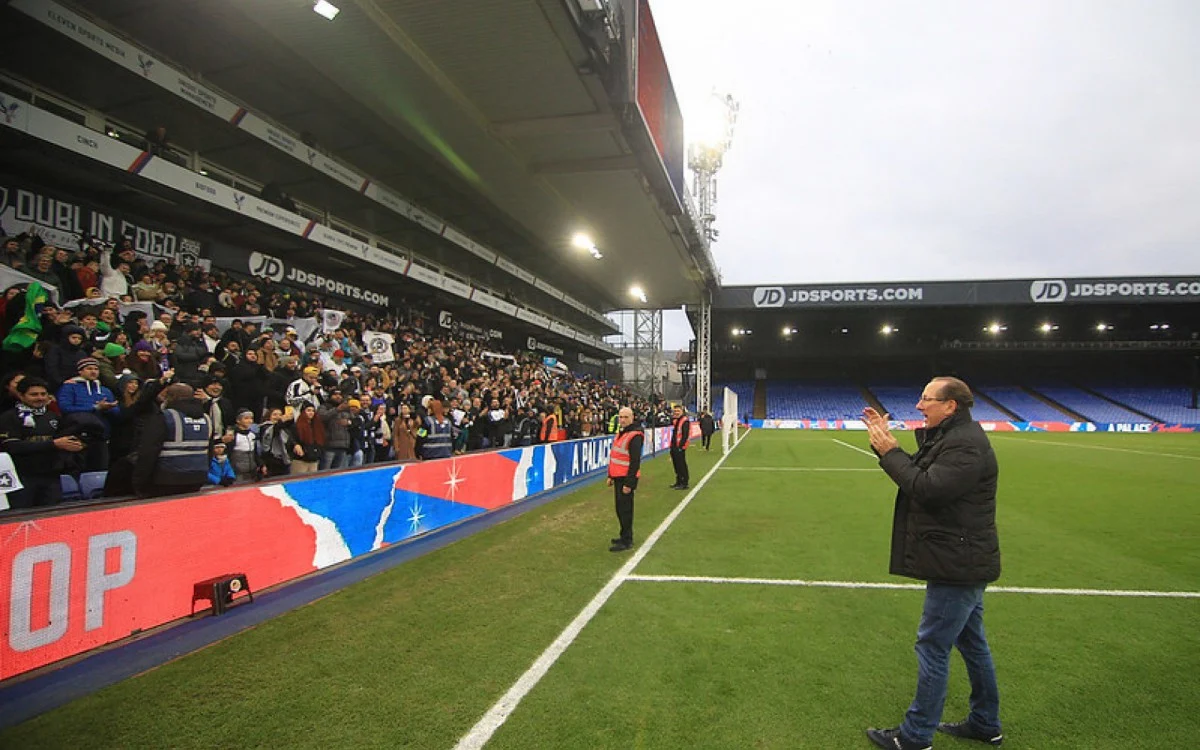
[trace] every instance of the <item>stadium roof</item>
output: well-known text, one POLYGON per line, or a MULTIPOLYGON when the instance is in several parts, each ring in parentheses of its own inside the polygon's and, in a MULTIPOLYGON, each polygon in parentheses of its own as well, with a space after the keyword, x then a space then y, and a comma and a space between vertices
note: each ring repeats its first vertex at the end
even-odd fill
MULTIPOLYGON (((593 58, 569 2, 482 0, 436 3, 395 0, 372 3, 344 3, 333 23, 319 17, 307 3, 261 0, 251 3, 165 3, 142 0, 77 0, 76 6, 298 132, 308 131, 323 148, 448 220, 469 235, 593 306, 604 310, 630 307, 626 291, 633 280, 648 290, 650 306, 670 306, 696 300, 712 270, 696 259, 692 227, 683 233, 648 179, 656 157, 623 130, 621 112, 590 65, 593 58), (588 232, 606 257, 598 262, 570 245, 573 233, 588 232)), ((97 109, 132 122, 162 122, 175 137, 235 164, 257 164, 274 174, 289 193, 337 207, 346 197, 247 139, 218 131, 165 93, 140 90, 86 58, 52 64, 65 88, 85 89, 97 109)), ((349 206, 351 216, 385 228, 396 242, 409 246, 422 242, 419 228, 391 225, 376 213, 349 206)), ((439 242, 439 259, 469 261, 469 254, 439 242)))
POLYGON ((908 281, 904 282, 738 286, 721 287, 714 297, 713 306, 717 309, 830 309, 845 308, 970 306, 1092 304, 1200 303, 1200 276, 1152 277, 1061 278, 1041 279, 954 281, 908 281))

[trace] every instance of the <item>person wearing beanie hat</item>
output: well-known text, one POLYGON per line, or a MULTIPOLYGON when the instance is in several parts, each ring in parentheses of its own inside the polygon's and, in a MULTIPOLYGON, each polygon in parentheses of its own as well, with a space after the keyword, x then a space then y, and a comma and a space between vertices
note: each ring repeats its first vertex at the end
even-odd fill
POLYGON ((227 429, 221 440, 226 443, 231 463, 239 481, 256 481, 263 475, 265 467, 261 463, 258 447, 258 435, 253 431, 254 423, 254 416, 251 410, 243 408, 238 411, 235 426, 231 429, 227 429))
POLYGON ((107 439, 111 433, 109 414, 119 414, 120 408, 112 391, 99 382, 100 368, 99 363, 94 357, 83 357, 77 364, 78 375, 65 382, 58 390, 57 399, 60 411, 64 418, 64 428, 84 436, 87 446, 84 471, 106 471, 109 466, 107 439))
POLYGON ((150 331, 164 331, 164 332, 168 330, 167 326, 160 320, 155 320, 150 326, 150 331))
POLYGON ((126 351, 124 347, 115 343, 107 343, 101 350, 101 356, 97 358, 100 371, 100 382, 116 394, 118 393, 117 377, 116 373, 125 368, 124 358, 126 351))

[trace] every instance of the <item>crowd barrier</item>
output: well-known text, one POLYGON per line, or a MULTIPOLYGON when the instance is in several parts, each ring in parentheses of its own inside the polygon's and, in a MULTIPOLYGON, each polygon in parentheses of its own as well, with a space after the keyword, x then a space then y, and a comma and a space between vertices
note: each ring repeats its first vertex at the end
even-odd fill
MULTIPOLYGON (((1140 423, 1045 422, 987 421, 980 419, 980 424, 986 432, 1110 432, 1135 433, 1166 432, 1200 432, 1200 424, 1171 424, 1144 422, 1140 423)), ((750 427, 758 429, 854 430, 867 430, 865 423, 860 420, 812 420, 756 419, 750 421, 750 427)), ((891 430, 914 430, 923 426, 923 422, 918 420, 890 421, 891 430)))
MULTIPOLYGON (((0 524, 0 622, 8 627, 0 647, 0 681, 189 615, 194 583, 234 572, 245 573, 254 591, 271 587, 602 472, 607 468, 612 437, 603 437, 509 449, 426 462, 386 465, 267 484, 245 485, 198 495, 91 508, 0 524)), ((649 456, 668 448, 670 428, 646 429, 643 454, 649 456)))

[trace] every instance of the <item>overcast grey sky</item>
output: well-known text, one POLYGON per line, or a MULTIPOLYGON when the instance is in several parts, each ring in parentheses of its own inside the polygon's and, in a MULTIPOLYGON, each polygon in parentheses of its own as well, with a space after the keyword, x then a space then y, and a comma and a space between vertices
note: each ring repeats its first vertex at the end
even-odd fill
MULTIPOLYGON (((685 119, 695 122, 711 88, 732 94, 742 103, 734 141, 720 176, 715 257, 728 285, 767 281, 817 282, 1199 273, 1200 263, 1200 2, 1194 0, 1052 0, 1004 2, 841 0, 786 2, 762 0, 652 0, 651 4, 685 119)), ((683 347, 692 334, 680 314, 670 314, 666 332, 666 348, 683 347)))

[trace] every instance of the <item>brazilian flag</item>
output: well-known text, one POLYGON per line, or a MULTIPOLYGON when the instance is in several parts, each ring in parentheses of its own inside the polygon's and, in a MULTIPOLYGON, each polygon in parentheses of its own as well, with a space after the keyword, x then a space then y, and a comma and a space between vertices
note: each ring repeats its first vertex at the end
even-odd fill
POLYGON ((25 310, 21 318, 13 326, 3 342, 2 347, 5 351, 17 352, 29 350, 33 346, 42 330, 40 315, 41 309, 49 300, 49 295, 39 282, 33 282, 28 285, 25 297, 25 310))

